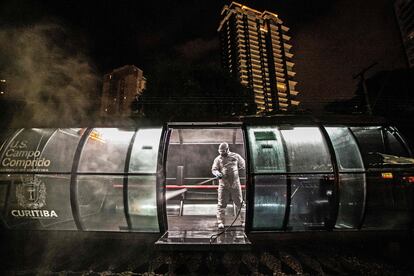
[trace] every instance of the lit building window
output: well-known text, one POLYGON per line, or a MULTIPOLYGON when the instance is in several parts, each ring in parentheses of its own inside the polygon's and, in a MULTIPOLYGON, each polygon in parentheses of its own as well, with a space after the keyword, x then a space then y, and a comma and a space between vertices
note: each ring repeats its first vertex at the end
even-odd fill
MULTIPOLYGON (((222 17, 218 31, 223 38, 222 45, 222 50, 228 60, 226 64, 227 70, 238 73, 241 84, 248 84, 254 91, 255 95, 261 94, 269 92, 271 94, 265 96, 270 98, 273 92, 276 96, 277 93, 283 91, 286 96, 295 88, 296 82, 290 82, 295 75, 293 70, 294 64, 290 59, 294 55, 288 52, 292 46, 286 42, 292 39, 287 33, 289 28, 282 25, 282 21, 278 18, 276 14, 268 11, 261 12, 235 2, 233 2, 229 5, 225 5, 221 13, 222 17), (234 25, 235 28, 234 33, 229 33, 225 26, 229 24, 234 25), (225 41, 236 46, 232 52, 230 53, 225 41), (230 64, 239 64, 236 68, 230 64)), ((289 109, 293 104, 285 98, 282 103, 279 99, 275 99, 275 106, 280 110, 289 109)), ((263 110, 262 100, 256 98, 258 111, 263 110)), ((292 95, 297 94, 295 90, 292 95)), ((294 104, 299 103, 297 100, 294 104)))

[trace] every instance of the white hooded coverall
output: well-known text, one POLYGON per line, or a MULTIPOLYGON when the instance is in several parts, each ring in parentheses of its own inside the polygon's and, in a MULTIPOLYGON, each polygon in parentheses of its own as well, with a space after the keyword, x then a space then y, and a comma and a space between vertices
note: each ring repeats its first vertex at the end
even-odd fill
MULTIPOLYGON (((239 170, 245 169, 245 161, 239 154, 235 153, 229 151, 227 156, 220 155, 215 158, 212 167, 212 174, 216 176, 222 175, 222 179, 219 179, 218 195, 217 216, 217 220, 218 224, 223 223, 224 225, 224 219, 225 211, 228 202, 231 198, 237 209, 237 213, 242 207, 242 203, 243 203, 241 187, 239 175, 239 170)), ((240 219, 243 224, 244 222, 244 213, 240 210, 240 219)))

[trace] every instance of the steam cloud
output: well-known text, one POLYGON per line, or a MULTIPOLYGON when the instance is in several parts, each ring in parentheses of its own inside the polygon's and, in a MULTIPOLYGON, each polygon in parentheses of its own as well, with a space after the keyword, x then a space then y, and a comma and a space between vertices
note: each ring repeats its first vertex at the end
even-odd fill
POLYGON ((86 57, 70 42, 74 40, 62 26, 55 24, 40 24, 23 28, 12 28, 0 30, 0 75, 7 80, 9 99, 20 102, 25 102, 24 108, 14 115, 12 125, 18 125, 30 123, 45 126, 53 124, 63 124, 74 125, 84 121, 90 116, 91 108, 96 100, 99 79, 93 67, 86 57))
POLYGON ((208 40, 199 38, 196 39, 188 41, 181 45, 177 47, 176 48, 178 52, 179 53, 185 58, 189 60, 196 60, 206 56, 207 55, 211 52, 218 49, 219 48, 219 44, 217 39, 208 40))

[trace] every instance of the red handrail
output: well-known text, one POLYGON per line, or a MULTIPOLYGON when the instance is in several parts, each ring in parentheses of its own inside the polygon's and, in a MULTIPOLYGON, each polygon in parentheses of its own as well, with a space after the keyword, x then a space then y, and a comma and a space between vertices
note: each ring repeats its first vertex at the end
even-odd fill
MULTIPOLYGON (((218 187, 218 185, 166 185, 166 188, 169 189, 178 189, 182 188, 193 189, 217 189, 218 187)), ((244 189, 245 187, 245 185, 241 185, 241 188, 244 189)))
MULTIPOLYGON (((191 189, 217 189, 218 187, 218 185, 166 185, 166 188, 169 189, 180 189, 184 188, 191 189)), ((121 184, 114 184, 113 187, 116 188, 123 188, 123 185, 121 184)), ((245 189, 246 185, 242 184, 240 188, 245 189)), ((133 186, 140 187, 140 185, 130 185, 128 186, 133 186)))

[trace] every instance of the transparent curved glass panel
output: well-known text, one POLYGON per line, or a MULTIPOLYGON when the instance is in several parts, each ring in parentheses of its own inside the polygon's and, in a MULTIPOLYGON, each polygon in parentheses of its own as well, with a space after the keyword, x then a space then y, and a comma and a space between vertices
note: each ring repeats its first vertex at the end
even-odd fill
POLYGON ((50 160, 50 164, 48 170, 51 172, 71 172, 73 161, 74 156, 82 134, 83 134, 83 130, 79 128, 71 128, 69 129, 57 129, 46 144, 42 152, 40 157, 41 159, 50 160))
POLYGON ((235 129, 227 128, 219 128, 197 129, 184 128, 180 129, 173 129, 170 139, 170 144, 208 144, 212 143, 215 144, 223 142, 227 142, 229 144, 236 144, 243 143, 242 133, 240 128, 233 128, 235 129), (204 135, 206 130, 208 131, 208 135, 204 135))
POLYGON ((123 199, 123 186, 124 176, 85 175, 79 175, 77 178, 78 191, 77 196, 77 202, 80 214, 80 219, 85 230, 90 231, 125 231, 128 229, 125 217, 123 199))
POLYGON ((251 155, 252 159, 252 164, 253 170, 255 173, 286 172, 285 155, 281 137, 280 133, 278 129, 274 127, 248 127, 248 135, 251 155))
POLYGON ((412 183, 404 183, 398 174, 394 172, 394 178, 381 178, 381 172, 375 171, 370 171, 366 173, 367 189, 366 209, 363 227, 365 229, 380 229, 384 230, 397 229, 406 229, 412 225, 413 219, 413 213, 414 209, 412 204, 414 196, 412 185, 412 183))
POLYGON ((129 165, 129 173, 156 173, 160 140, 161 136, 162 128, 151 128, 149 129, 139 129, 137 132, 131 154, 130 164, 129 165))
POLYGON ((400 140, 396 136, 396 131, 394 134, 390 129, 386 129, 385 132, 388 149, 388 153, 392 155, 403 157, 409 157, 409 154, 407 150, 400 140))
POLYGON ((372 126, 368 127, 351 127, 351 130, 355 136, 359 146, 365 166, 367 168, 375 166, 382 163, 382 157, 377 153, 385 153, 386 151, 384 145, 384 141, 382 133, 382 127, 378 126, 372 126))
MULTIPOLYGON (((3 175, 4 176, 0 176, 0 214, 4 214, 7 213, 6 210, 3 210, 6 208, 6 204, 7 196, 8 195, 11 183, 10 179, 7 179, 11 176, 8 177, 3 175)), ((4 219, 3 220, 4 222, 4 219)))
POLYGON ((8 191, 8 201, 3 213, 5 217, 3 218, 9 228, 18 229, 57 230, 75 230, 76 228, 72 215, 70 199, 70 176, 66 175, 2 175, 0 178, 1 192, 8 191))
POLYGON ((315 230, 321 230, 325 229, 327 223, 330 219, 330 214, 333 202, 332 201, 334 182, 334 175, 306 175, 293 175, 289 176, 291 183, 291 205, 289 221, 288 225, 290 230, 296 231, 315 230))
POLYGON ((253 230, 277 230, 282 228, 286 207, 286 191, 287 187, 286 180, 286 176, 282 175, 270 176, 263 176, 255 176, 254 201, 253 224, 253 230))
POLYGON ((19 134, 17 133, 21 130, 15 129, 8 129, 0 131, 0 157, 2 154, 3 148, 4 148, 9 140, 13 138, 14 135, 19 134))
POLYGON ((134 131, 114 128, 95 128, 90 134, 83 148, 79 163, 78 172, 93 172, 116 173, 121 173, 125 172, 125 162, 128 148, 134 131))
POLYGON ((130 176, 128 180, 128 205, 131 224, 132 231, 139 232, 159 232, 159 228, 157 212, 156 195, 156 175, 151 175, 149 176, 130 176))
POLYGON ((319 128, 315 127, 280 127, 280 129, 286 145, 288 160, 288 172, 329 172, 333 171, 330 154, 319 128))
POLYGON ((339 174, 339 195, 340 195, 337 221, 335 227, 339 229, 354 229, 358 227, 361 221, 363 209, 365 192, 365 174, 339 174))
POLYGON ((41 154, 50 137, 56 131, 53 129, 43 129, 34 128, 30 129, 24 129, 18 133, 14 138, 4 143, 0 158, 0 172, 49 172, 52 161, 44 157, 41 157, 41 154))
POLYGON ((364 169, 362 158, 355 140, 347 127, 325 127, 326 130, 330 138, 334 148, 339 170, 340 172, 353 171, 363 171, 364 169))

